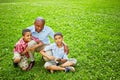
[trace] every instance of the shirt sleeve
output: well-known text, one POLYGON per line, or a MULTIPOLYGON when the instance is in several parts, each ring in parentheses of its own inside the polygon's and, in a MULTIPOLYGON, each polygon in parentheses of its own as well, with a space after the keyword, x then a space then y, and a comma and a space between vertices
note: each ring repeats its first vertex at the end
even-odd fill
POLYGON ((14 49, 14 52, 22 53, 23 52, 23 48, 22 45, 18 44, 17 44, 14 49))

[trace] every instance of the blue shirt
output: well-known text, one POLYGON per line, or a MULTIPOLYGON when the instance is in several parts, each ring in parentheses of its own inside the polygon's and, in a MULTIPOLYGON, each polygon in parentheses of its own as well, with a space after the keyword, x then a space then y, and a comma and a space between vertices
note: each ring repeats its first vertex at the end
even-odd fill
POLYGON ((39 33, 35 31, 35 26, 34 25, 27 28, 30 29, 32 34, 32 36, 36 37, 37 38, 43 42, 45 44, 50 44, 49 36, 53 38, 54 40, 54 32, 50 27, 44 26, 43 30, 39 32, 39 33))
POLYGON ((44 48, 45 51, 50 50, 52 50, 52 53, 54 57, 62 59, 68 59, 67 55, 68 54, 64 53, 64 46, 63 46, 60 48, 58 47, 56 43, 53 43, 49 45, 44 48))

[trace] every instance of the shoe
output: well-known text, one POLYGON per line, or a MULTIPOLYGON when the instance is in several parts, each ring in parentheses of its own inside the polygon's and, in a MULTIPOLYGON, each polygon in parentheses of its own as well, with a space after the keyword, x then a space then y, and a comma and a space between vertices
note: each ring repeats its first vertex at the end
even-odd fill
POLYGON ((14 63, 13 61, 13 65, 15 69, 16 68, 18 67, 18 63, 14 63))
POLYGON ((69 72, 70 71, 74 72, 75 71, 74 67, 66 67, 65 70, 65 72, 69 72))
POLYGON ((31 62, 30 63, 27 69, 25 70, 29 70, 32 69, 33 65, 34 67, 35 61, 33 61, 31 62))

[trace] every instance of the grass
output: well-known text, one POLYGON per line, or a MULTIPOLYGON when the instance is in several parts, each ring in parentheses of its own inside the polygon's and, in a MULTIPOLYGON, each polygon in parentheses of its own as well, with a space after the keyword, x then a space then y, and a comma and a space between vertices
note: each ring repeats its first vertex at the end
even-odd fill
POLYGON ((106 0, 108 1, 102 0, 56 0, 33 0, 18 0, 14 1, 4 0, 0 0, 0 80, 119 80, 120 78, 120 44, 120 0, 106 0), (35 54, 36 62, 36 63, 32 70, 31 70, 27 72, 22 71, 18 68, 14 68, 12 64, 13 50, 14 45, 18 40, 21 36, 21 30, 33 24, 34 20, 34 19, 39 16, 40 16, 44 17, 46 21, 46 25, 51 27, 55 32, 59 31, 63 33, 65 42, 68 44, 70 50, 69 57, 73 57, 77 59, 78 61, 76 67, 75 65, 76 70, 77 71, 73 73, 55 72, 54 74, 50 74, 47 70, 46 71, 43 66, 45 62, 41 60, 41 55, 37 54, 38 53, 35 54))

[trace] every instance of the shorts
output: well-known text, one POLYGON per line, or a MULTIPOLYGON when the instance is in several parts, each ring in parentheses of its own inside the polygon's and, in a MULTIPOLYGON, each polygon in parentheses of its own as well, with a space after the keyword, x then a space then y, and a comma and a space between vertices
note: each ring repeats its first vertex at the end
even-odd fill
POLYGON ((18 58, 20 58, 21 59, 19 63, 17 64, 21 67, 19 68, 27 68, 28 66, 28 59, 25 55, 23 56, 20 55, 20 53, 16 52, 15 51, 13 59, 18 58))
MULTIPOLYGON (((47 68, 48 66, 55 65, 59 64, 55 62, 57 61, 47 61, 44 65, 45 68, 47 68)), ((74 63, 74 66, 77 62, 77 60, 73 58, 68 59, 66 62, 70 62, 74 63)), ((64 63, 63 62, 63 64, 64 64, 64 63)))

